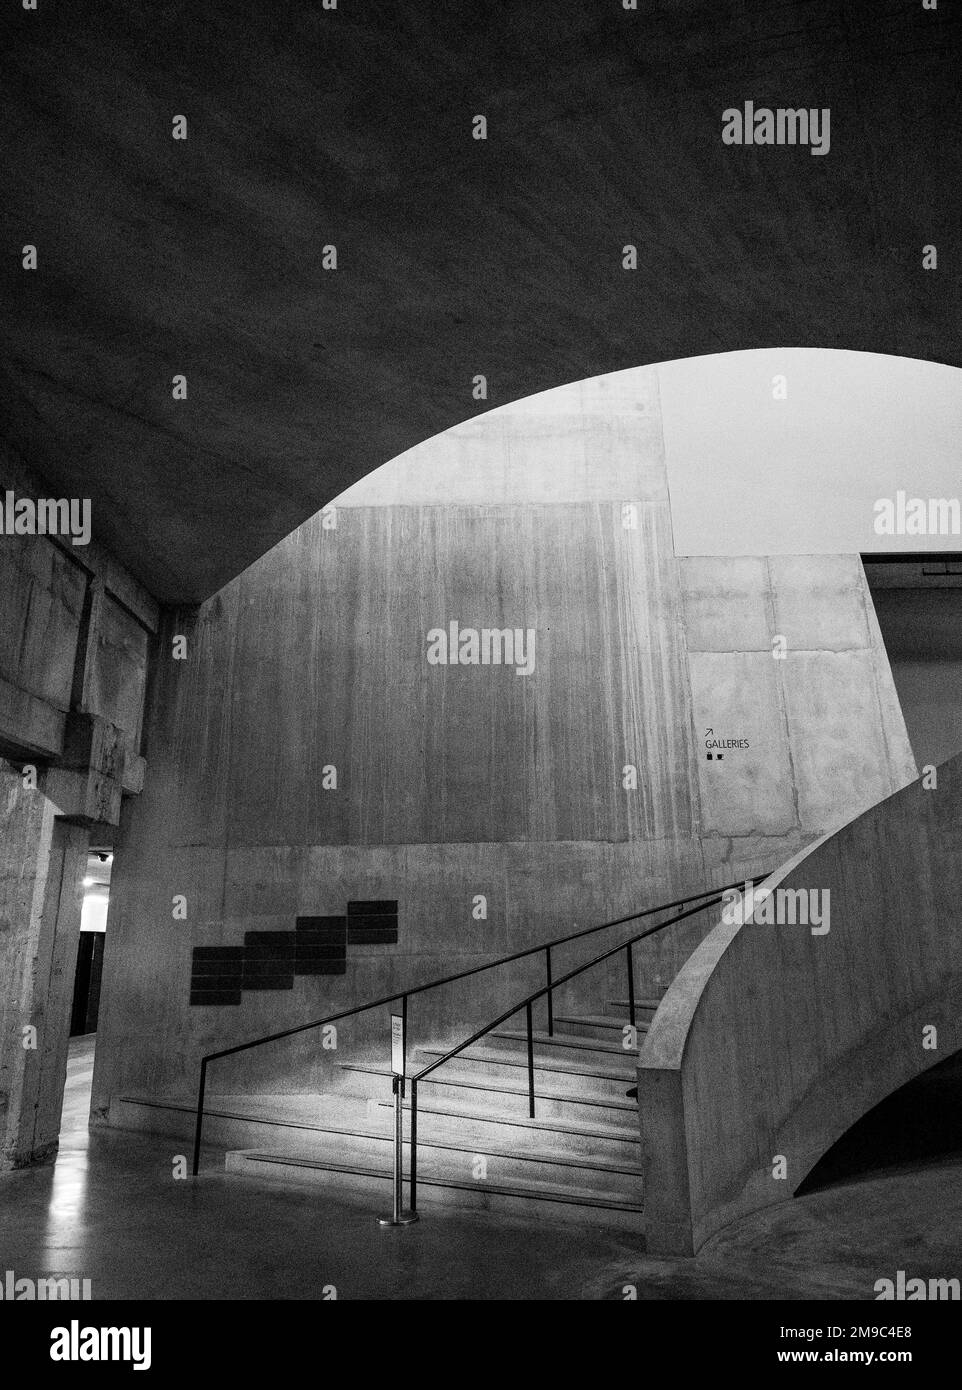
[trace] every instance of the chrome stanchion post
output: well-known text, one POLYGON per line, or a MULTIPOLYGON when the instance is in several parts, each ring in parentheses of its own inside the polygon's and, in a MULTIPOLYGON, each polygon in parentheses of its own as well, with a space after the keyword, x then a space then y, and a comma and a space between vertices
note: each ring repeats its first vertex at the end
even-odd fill
POLYGON ((406 1042, 403 1016, 392 1016, 392 1086, 395 1102, 394 1166, 393 1177, 393 1211, 391 1217, 376 1217, 378 1225, 385 1227, 395 1227, 411 1224, 419 1219, 417 1211, 403 1209, 403 1089, 406 1042))

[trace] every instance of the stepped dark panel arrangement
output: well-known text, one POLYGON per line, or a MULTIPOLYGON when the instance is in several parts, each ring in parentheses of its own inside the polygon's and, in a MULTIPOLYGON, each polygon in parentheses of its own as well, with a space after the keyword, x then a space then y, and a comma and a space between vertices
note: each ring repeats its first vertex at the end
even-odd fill
POLYGON ((398 900, 360 900, 349 902, 347 910, 347 939, 350 944, 396 944, 398 940, 398 900))
POLYGON ((201 947, 193 950, 190 1005, 239 1005, 242 991, 291 990, 296 976, 345 975, 347 943, 358 945, 390 945, 398 942, 398 900, 356 900, 348 903, 346 916, 305 916, 296 918, 294 931, 246 931, 244 947, 201 947))

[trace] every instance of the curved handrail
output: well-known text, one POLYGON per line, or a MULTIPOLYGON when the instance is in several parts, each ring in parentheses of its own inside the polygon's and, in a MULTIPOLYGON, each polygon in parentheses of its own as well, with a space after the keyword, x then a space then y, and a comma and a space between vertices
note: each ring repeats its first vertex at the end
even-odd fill
MULTIPOLYGON (((658 932, 723 900, 723 894, 731 888, 712 890, 716 896, 662 923, 656 925, 582 964, 557 979, 526 996, 497 1018, 451 1049, 442 1057, 430 1063, 420 1071, 409 1078, 412 1084, 421 1080, 499 1025, 552 990, 562 985, 612 956, 629 949, 639 941, 658 932)), ((633 1013, 633 1000, 629 1007, 633 1013)), ((634 1017, 629 1020, 634 1026, 634 1017)))
MULTIPOLYGON (((203 1056, 201 1060, 194 1142, 192 1172, 195 1177, 198 1173, 202 1136, 207 1067, 210 1062, 316 1028, 401 1000, 405 1022, 409 997, 539 953, 546 953, 547 984, 534 998, 546 993, 549 1001, 549 1032, 554 1031, 551 1003, 553 989, 571 976, 553 982, 551 972, 551 951, 568 943, 596 933, 700 900, 708 895, 722 894, 742 886, 744 880, 693 894, 565 935, 504 956, 478 966, 401 990, 312 1021, 256 1038, 203 1056)), ((712 904, 704 903, 670 920, 678 921, 712 904)), ((639 940, 670 923, 663 923, 632 940, 639 940)), ((621 943, 614 951, 625 949, 625 943, 621 943)), ((631 1004, 632 1024, 634 1020, 633 999, 631 1004)), ((510 1012, 516 1013, 523 1003, 510 1012)))
POLYGON ((410 1211, 417 1212, 417 1089, 419 1082, 491 1031, 524 1009, 526 1014, 529 1117, 535 1118, 532 1004, 545 994, 622 951, 627 953, 630 1025, 635 1027, 635 1011, 631 949, 636 943, 704 909, 723 902, 726 894, 734 888, 743 886, 743 882, 710 891, 714 896, 669 920, 656 925, 577 967, 566 974, 515 1003, 512 1008, 409 1078, 411 1084, 409 1201, 410 1211))

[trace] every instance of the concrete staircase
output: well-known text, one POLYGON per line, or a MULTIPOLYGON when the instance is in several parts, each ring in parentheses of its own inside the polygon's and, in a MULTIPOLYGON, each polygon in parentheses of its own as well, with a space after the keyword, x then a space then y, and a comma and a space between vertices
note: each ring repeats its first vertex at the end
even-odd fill
MULTIPOLYGON (((500 1027, 420 1083, 418 1099, 418 1206, 441 1202, 450 1206, 541 1215, 545 1219, 641 1230, 643 1167, 637 1102, 625 1095, 636 1083, 636 1049, 625 1050, 626 1000, 608 1000, 601 1013, 557 1014, 553 1035, 534 1033, 536 1119, 528 1117, 526 1033, 514 1027, 500 1027)), ((393 1144, 393 1105, 389 1067, 374 1062, 344 1062, 338 1092, 317 1098, 312 1122, 297 1132, 286 1126, 261 1147, 230 1149, 225 1160, 229 1172, 323 1185, 341 1195, 364 1193, 376 1212, 390 1209, 393 1144)), ((413 1073, 444 1055, 445 1047, 423 1044, 408 1059, 413 1073)), ((635 1003, 639 1044, 659 1000, 639 997, 635 1003)), ((405 1179, 410 1165, 409 1127, 405 1125, 405 1179)))

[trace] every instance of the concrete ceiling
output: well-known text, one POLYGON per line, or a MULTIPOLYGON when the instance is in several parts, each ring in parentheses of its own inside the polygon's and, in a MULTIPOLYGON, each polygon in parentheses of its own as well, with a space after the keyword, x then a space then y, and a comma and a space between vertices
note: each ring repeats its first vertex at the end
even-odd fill
POLYGON ((946 0, 933 13, 916 0, 640 0, 637 12, 614 0, 341 0, 332 12, 318 0, 108 0, 69 6, 41 0, 37 12, 4 7, 3 226, 6 311, 0 327, 0 409, 12 449, 52 492, 92 497, 95 533, 165 602, 206 597, 350 483, 412 445, 481 410, 585 376, 692 354, 781 345, 852 348, 962 364, 958 196, 962 178, 958 83, 962 14, 946 0), (758 105, 831 107, 831 151, 722 145, 721 111, 750 99, 758 105), (20 269, 20 246, 38 245, 38 272, 20 269), (921 270, 923 244, 938 245, 939 271, 921 270), (622 270, 621 247, 638 244, 639 270, 622 270), (188 375, 188 401, 172 400, 171 377, 188 375), (338 245, 338 271, 321 269, 324 244, 338 245), (188 116, 188 141, 171 139, 173 115, 188 116), (487 116, 488 141, 471 139, 472 116, 487 116), (488 402, 472 400, 472 377, 488 378, 488 402))

